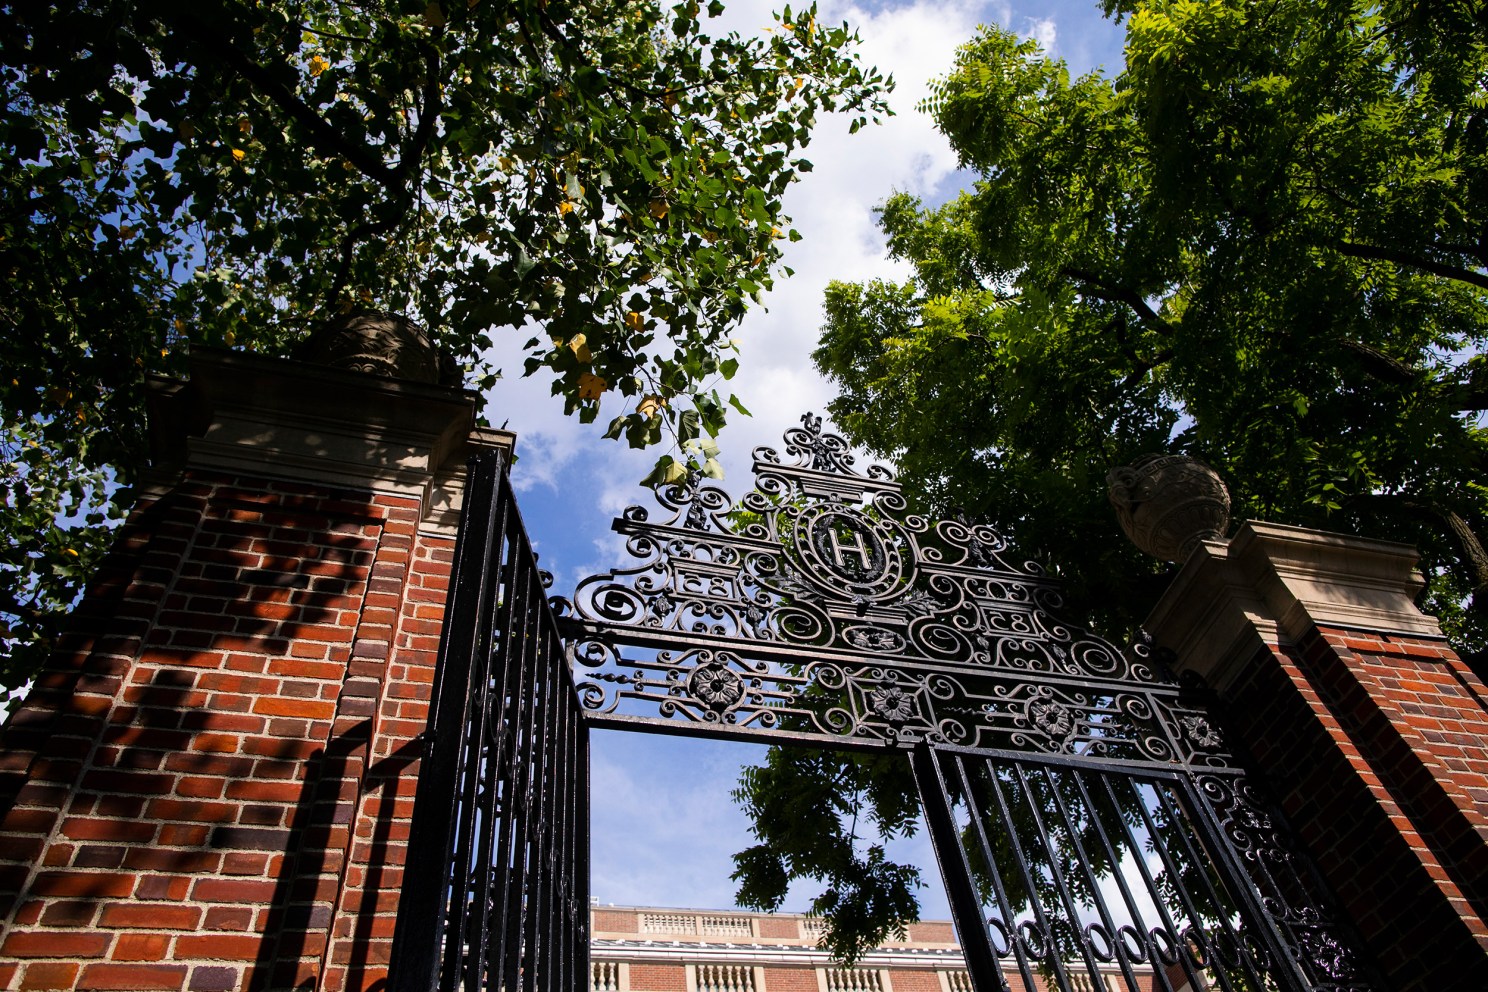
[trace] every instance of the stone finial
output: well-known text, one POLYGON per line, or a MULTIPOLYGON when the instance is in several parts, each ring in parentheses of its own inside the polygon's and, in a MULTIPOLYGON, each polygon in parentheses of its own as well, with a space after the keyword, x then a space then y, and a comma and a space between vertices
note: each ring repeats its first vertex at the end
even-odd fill
POLYGON ((1107 476, 1108 494, 1125 535, 1143 552, 1170 562, 1183 562, 1202 540, 1222 538, 1229 525, 1229 494, 1217 472, 1204 463, 1185 455, 1145 455, 1129 466, 1113 469, 1107 476))
POLYGON ((359 310, 332 319, 313 332, 296 350, 295 357, 301 360, 381 377, 454 387, 461 386, 461 374, 453 359, 435 345, 424 329, 406 317, 386 312, 359 310))

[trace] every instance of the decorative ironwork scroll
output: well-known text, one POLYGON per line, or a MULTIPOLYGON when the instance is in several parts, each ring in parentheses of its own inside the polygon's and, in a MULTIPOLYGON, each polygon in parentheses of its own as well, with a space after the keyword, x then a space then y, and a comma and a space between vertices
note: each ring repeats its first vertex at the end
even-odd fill
POLYGON ((570 603, 570 651, 583 702, 594 723, 660 721, 701 724, 747 736, 787 733, 850 747, 883 747, 920 741, 1091 755, 1107 759, 1213 768, 1224 764, 1221 735, 1159 670, 1144 645, 1124 652, 1055 616, 1062 602, 1056 585, 1036 563, 1017 561, 1003 537, 989 527, 960 519, 932 521, 910 512, 891 471, 876 464, 859 473, 847 444, 811 415, 785 434, 785 450, 755 449, 755 488, 737 502, 696 474, 657 494, 669 517, 654 521, 644 507, 629 507, 614 524, 637 563, 583 580, 570 603))
POLYGON ((1163 992, 1216 985, 1227 992, 1306 989, 1360 992, 1373 987, 1316 876, 1280 820, 1254 791, 1201 700, 1170 678, 1145 644, 1126 651, 1058 618, 1060 592, 1037 564, 1018 561, 998 532, 965 520, 932 521, 910 512, 890 470, 874 465, 859 473, 846 443, 809 415, 785 435, 785 450, 755 449, 755 488, 737 502, 696 475, 658 493, 665 520, 632 506, 614 524, 637 563, 583 580, 571 602, 558 599, 580 704, 589 725, 865 749, 907 748, 971 973, 978 988, 1077 988, 1114 962, 1132 988, 1144 968, 1163 992))

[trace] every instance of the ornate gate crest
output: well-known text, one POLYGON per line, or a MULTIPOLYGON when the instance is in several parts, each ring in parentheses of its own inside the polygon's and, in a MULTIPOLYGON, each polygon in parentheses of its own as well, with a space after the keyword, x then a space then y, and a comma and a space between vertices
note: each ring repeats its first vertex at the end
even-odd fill
POLYGON ((710 734, 731 730, 741 736, 789 734, 850 747, 880 747, 923 742, 1088 755, 1113 760, 1209 767, 1225 764, 1219 735, 1158 673, 1140 645, 1129 656, 1090 633, 1055 619, 1061 595, 1037 564, 1012 560, 1005 540, 990 528, 962 520, 931 521, 910 512, 891 471, 875 464, 860 473, 844 439, 823 431, 821 418, 808 415, 785 435, 784 455, 764 446, 754 451, 755 488, 737 502, 696 475, 658 492, 669 518, 655 522, 643 507, 631 507, 614 523, 638 563, 581 581, 571 604, 570 650, 583 703, 595 725, 643 722, 706 723, 710 734))

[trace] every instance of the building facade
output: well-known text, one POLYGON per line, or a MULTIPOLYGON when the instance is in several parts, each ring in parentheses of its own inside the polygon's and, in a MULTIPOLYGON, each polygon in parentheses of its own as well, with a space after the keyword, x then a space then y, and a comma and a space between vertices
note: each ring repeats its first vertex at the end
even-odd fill
MULTIPOLYGON (((761 914, 733 911, 595 905, 591 912, 591 992, 973 992, 973 986, 951 922, 923 921, 909 925, 903 932, 846 969, 818 945, 826 927, 824 919, 798 914, 761 914)), ((1115 992, 1129 988, 1114 966, 1097 981, 1086 975, 1071 976, 1071 986, 1079 992, 1115 992)), ((1132 965, 1139 992, 1165 988, 1147 964, 1132 965)), ((1035 974, 1036 987, 1027 992, 1045 992, 1044 978, 1035 974)), ((1010 978, 1012 988, 1024 988, 1017 975, 1010 978)), ((1171 987, 1180 989, 1185 983, 1178 977, 1171 987)))

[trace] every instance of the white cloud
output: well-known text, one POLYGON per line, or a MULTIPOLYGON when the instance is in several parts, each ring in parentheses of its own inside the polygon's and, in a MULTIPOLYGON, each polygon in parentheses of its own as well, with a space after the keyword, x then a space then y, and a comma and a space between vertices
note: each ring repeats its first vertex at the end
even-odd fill
POLYGON ((1030 36, 1036 40, 1043 51, 1050 54, 1057 54, 1057 33, 1055 21, 1051 18, 1042 18, 1033 21, 1028 32, 1030 36))

